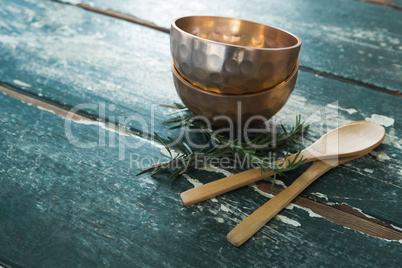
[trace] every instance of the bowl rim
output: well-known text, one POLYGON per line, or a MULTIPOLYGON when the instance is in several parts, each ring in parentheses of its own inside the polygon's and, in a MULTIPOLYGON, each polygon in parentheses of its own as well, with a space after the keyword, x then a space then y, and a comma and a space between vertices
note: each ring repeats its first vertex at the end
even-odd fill
POLYGON ((198 15, 192 16, 185 16, 176 18, 171 22, 171 27, 184 34, 200 40, 219 45, 232 47, 237 48, 250 49, 264 51, 271 51, 290 50, 301 46, 302 42, 300 38, 294 34, 280 28, 253 21, 243 19, 228 17, 218 16, 198 15), (176 24, 177 21, 183 19, 187 18, 214 18, 232 20, 239 20, 254 24, 264 25, 265 26, 285 33, 293 37, 297 40, 296 44, 292 46, 276 48, 259 48, 247 46, 243 46, 224 43, 200 37, 187 32, 178 27, 176 24))
POLYGON ((297 74, 299 66, 299 59, 297 59, 295 66, 292 71, 290 75, 282 82, 279 84, 275 86, 262 91, 253 93, 235 95, 237 94, 222 94, 204 90, 193 85, 182 76, 179 72, 174 64, 173 59, 171 59, 171 67, 172 71, 177 78, 191 88, 202 93, 218 97, 235 98, 253 97, 256 96, 266 94, 279 89, 286 85, 297 74))

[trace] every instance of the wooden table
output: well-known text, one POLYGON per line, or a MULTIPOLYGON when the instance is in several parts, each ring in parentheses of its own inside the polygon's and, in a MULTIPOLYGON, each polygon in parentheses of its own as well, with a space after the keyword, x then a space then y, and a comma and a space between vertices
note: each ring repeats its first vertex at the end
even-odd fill
MULTIPOLYGON (((211 1, 157 1, 91 0, 92 5, 84 5, 77 0, 53 1, 31 0, 2 0, 0 6, 0 91, 0 139, 0 263, 7 267, 194 267, 251 267, 325 267, 329 266, 400 267, 402 260, 402 133, 401 87, 402 79, 402 38, 401 1, 375 1, 381 4, 350 0, 302 1, 211 1), (157 106, 179 101, 172 83, 168 29, 173 18, 193 14, 207 14, 243 18, 283 28, 299 36, 303 41, 298 82, 290 100, 277 116, 283 123, 290 123, 299 112, 311 124, 306 140, 306 146, 330 129, 347 122, 366 119, 384 125, 388 134, 384 143, 369 155, 330 171, 316 182, 249 241, 238 249, 225 240, 227 233, 280 189, 265 181, 189 207, 184 207, 179 197, 180 193, 197 185, 228 176, 227 172, 217 168, 192 171, 172 181, 167 172, 152 178, 149 174, 136 176, 149 162, 167 159, 153 133, 157 132, 163 136, 177 137, 180 130, 170 130, 165 121, 171 118, 167 109, 157 106), (65 118, 74 106, 80 111, 70 120, 65 118), (127 144, 122 151, 117 144, 127 144), (121 125, 110 125, 113 119, 121 125)), ((281 179, 286 186, 307 169, 306 164, 281 179)))

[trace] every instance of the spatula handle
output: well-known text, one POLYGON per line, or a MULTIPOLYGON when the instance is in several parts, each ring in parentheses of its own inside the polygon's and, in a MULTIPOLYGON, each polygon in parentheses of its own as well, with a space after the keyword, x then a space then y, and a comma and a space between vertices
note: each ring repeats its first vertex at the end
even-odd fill
POLYGON ((313 165, 298 178, 287 188, 275 196, 249 216, 238 225, 227 235, 227 239, 235 246, 240 246, 251 237, 297 196, 308 186, 315 180, 334 166, 321 161, 316 161, 313 165))

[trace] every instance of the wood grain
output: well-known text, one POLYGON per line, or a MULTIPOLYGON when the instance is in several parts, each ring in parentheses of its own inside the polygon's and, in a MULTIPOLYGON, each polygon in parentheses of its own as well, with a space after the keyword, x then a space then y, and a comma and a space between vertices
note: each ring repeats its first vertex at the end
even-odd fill
POLYGON ((31 105, 40 109, 44 109, 54 113, 69 120, 78 121, 97 123, 98 122, 105 125, 108 128, 121 134, 129 136, 135 136, 136 133, 131 131, 123 126, 120 126, 111 122, 106 122, 105 119, 84 114, 80 111, 72 113, 70 109, 66 109, 65 107, 61 107, 51 102, 47 101, 43 99, 18 89, 9 87, 9 86, 0 83, 0 92, 2 92, 6 95, 10 97, 14 98, 24 103, 31 105))
MULTIPOLYGON (((0 92, 2 92, 6 95, 21 101, 22 102, 33 105, 33 106, 51 111, 60 116, 65 117, 69 114, 69 110, 65 109, 54 104, 50 102, 44 101, 43 99, 23 93, 15 88, 12 89, 6 85, 0 83, 0 92)), ((92 118, 83 116, 78 113, 75 113, 70 116, 72 120, 76 120, 77 121, 81 120, 88 121, 97 121, 92 118)))
POLYGON ((156 24, 136 17, 132 15, 123 13, 109 9, 107 10, 95 7, 87 4, 82 3, 78 4, 77 5, 77 6, 87 10, 101 14, 112 17, 124 20, 130 22, 145 26, 154 29, 161 31, 161 32, 170 33, 170 29, 156 25, 156 24))

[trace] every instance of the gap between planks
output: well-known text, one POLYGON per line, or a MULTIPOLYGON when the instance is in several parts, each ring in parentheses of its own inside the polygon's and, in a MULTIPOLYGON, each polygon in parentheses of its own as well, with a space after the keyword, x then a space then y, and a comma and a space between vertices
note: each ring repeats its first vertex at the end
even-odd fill
MULTIPOLYGON (((168 28, 162 27, 152 22, 144 20, 132 15, 109 9, 104 9, 95 7, 91 5, 83 3, 73 4, 69 2, 65 2, 61 0, 50 0, 62 4, 72 5, 86 10, 92 12, 123 20, 151 28, 165 33, 170 34, 170 29, 168 28)), ((299 70, 315 74, 319 76, 353 85, 395 96, 402 97, 402 93, 397 90, 393 90, 388 88, 381 87, 374 84, 367 83, 357 80, 352 79, 322 71, 319 71, 312 68, 300 65, 299 70)), ((382 4, 377 2, 384 2, 384 0, 365 0, 365 2, 380 4, 382 4)), ((388 6, 393 7, 392 4, 387 4, 381 3, 388 6)), ((398 7, 401 11, 402 7, 398 7)))
POLYGON ((5 260, 1 258, 0 259, 0 268, 20 268, 24 267, 20 265, 9 260, 5 260))
POLYGON ((86 114, 80 111, 78 111, 72 114, 69 114, 72 107, 70 109, 64 106, 57 104, 28 92, 9 86, 0 82, 0 92, 2 92, 6 95, 10 97, 14 98, 22 102, 36 107, 40 109, 43 109, 63 117, 64 118, 68 118, 74 121, 87 121, 103 123, 109 128, 124 135, 135 136, 139 137, 144 138, 145 135, 139 135, 125 127, 108 122, 105 122, 105 120, 93 115, 86 114))
POLYGON ((393 0, 359 0, 361 1, 374 4, 382 5, 390 7, 397 10, 402 11, 402 7, 401 7, 397 5, 393 4, 393 0))
POLYGON ((312 68, 303 66, 299 66, 299 70, 311 73, 321 77, 324 77, 330 79, 335 80, 353 85, 359 86, 368 89, 375 91, 380 92, 399 97, 402 97, 402 92, 389 89, 378 86, 353 79, 349 78, 346 78, 342 76, 336 75, 326 72, 316 70, 312 68))
MULTIPOLYGON (((389 240, 402 240, 402 233, 394 228, 390 225, 375 219, 368 218, 365 215, 354 210, 350 207, 346 205, 329 206, 314 200, 301 196, 299 196, 293 200, 292 203, 309 209, 327 219, 335 223, 368 235, 389 240)), ((0 83, 0 92, 2 92, 8 96, 21 101, 29 105, 32 105, 38 108, 42 108, 66 118, 69 112, 69 110, 44 100, 39 97, 32 94, 28 94, 19 90, 0 83)), ((274 186, 271 190, 271 184, 264 182, 258 182, 257 187, 261 190, 270 194, 278 194, 281 190, 281 188, 274 186)), ((102 122, 102 119, 90 117, 75 113, 71 119, 74 120, 81 120, 97 122, 102 122)), ((125 131, 116 126, 110 126, 113 128, 123 134, 135 136, 135 134, 125 131)))
MULTIPOLYGON (((382 239, 398 241, 402 240, 402 232, 398 230, 391 225, 374 218, 369 218, 362 213, 345 204, 339 205, 327 205, 300 195, 292 201, 293 204, 310 209, 315 213, 335 223, 362 233, 382 239)), ((282 189, 277 186, 271 187, 271 182, 259 182, 255 183, 260 190, 270 194, 277 195, 282 189)))

